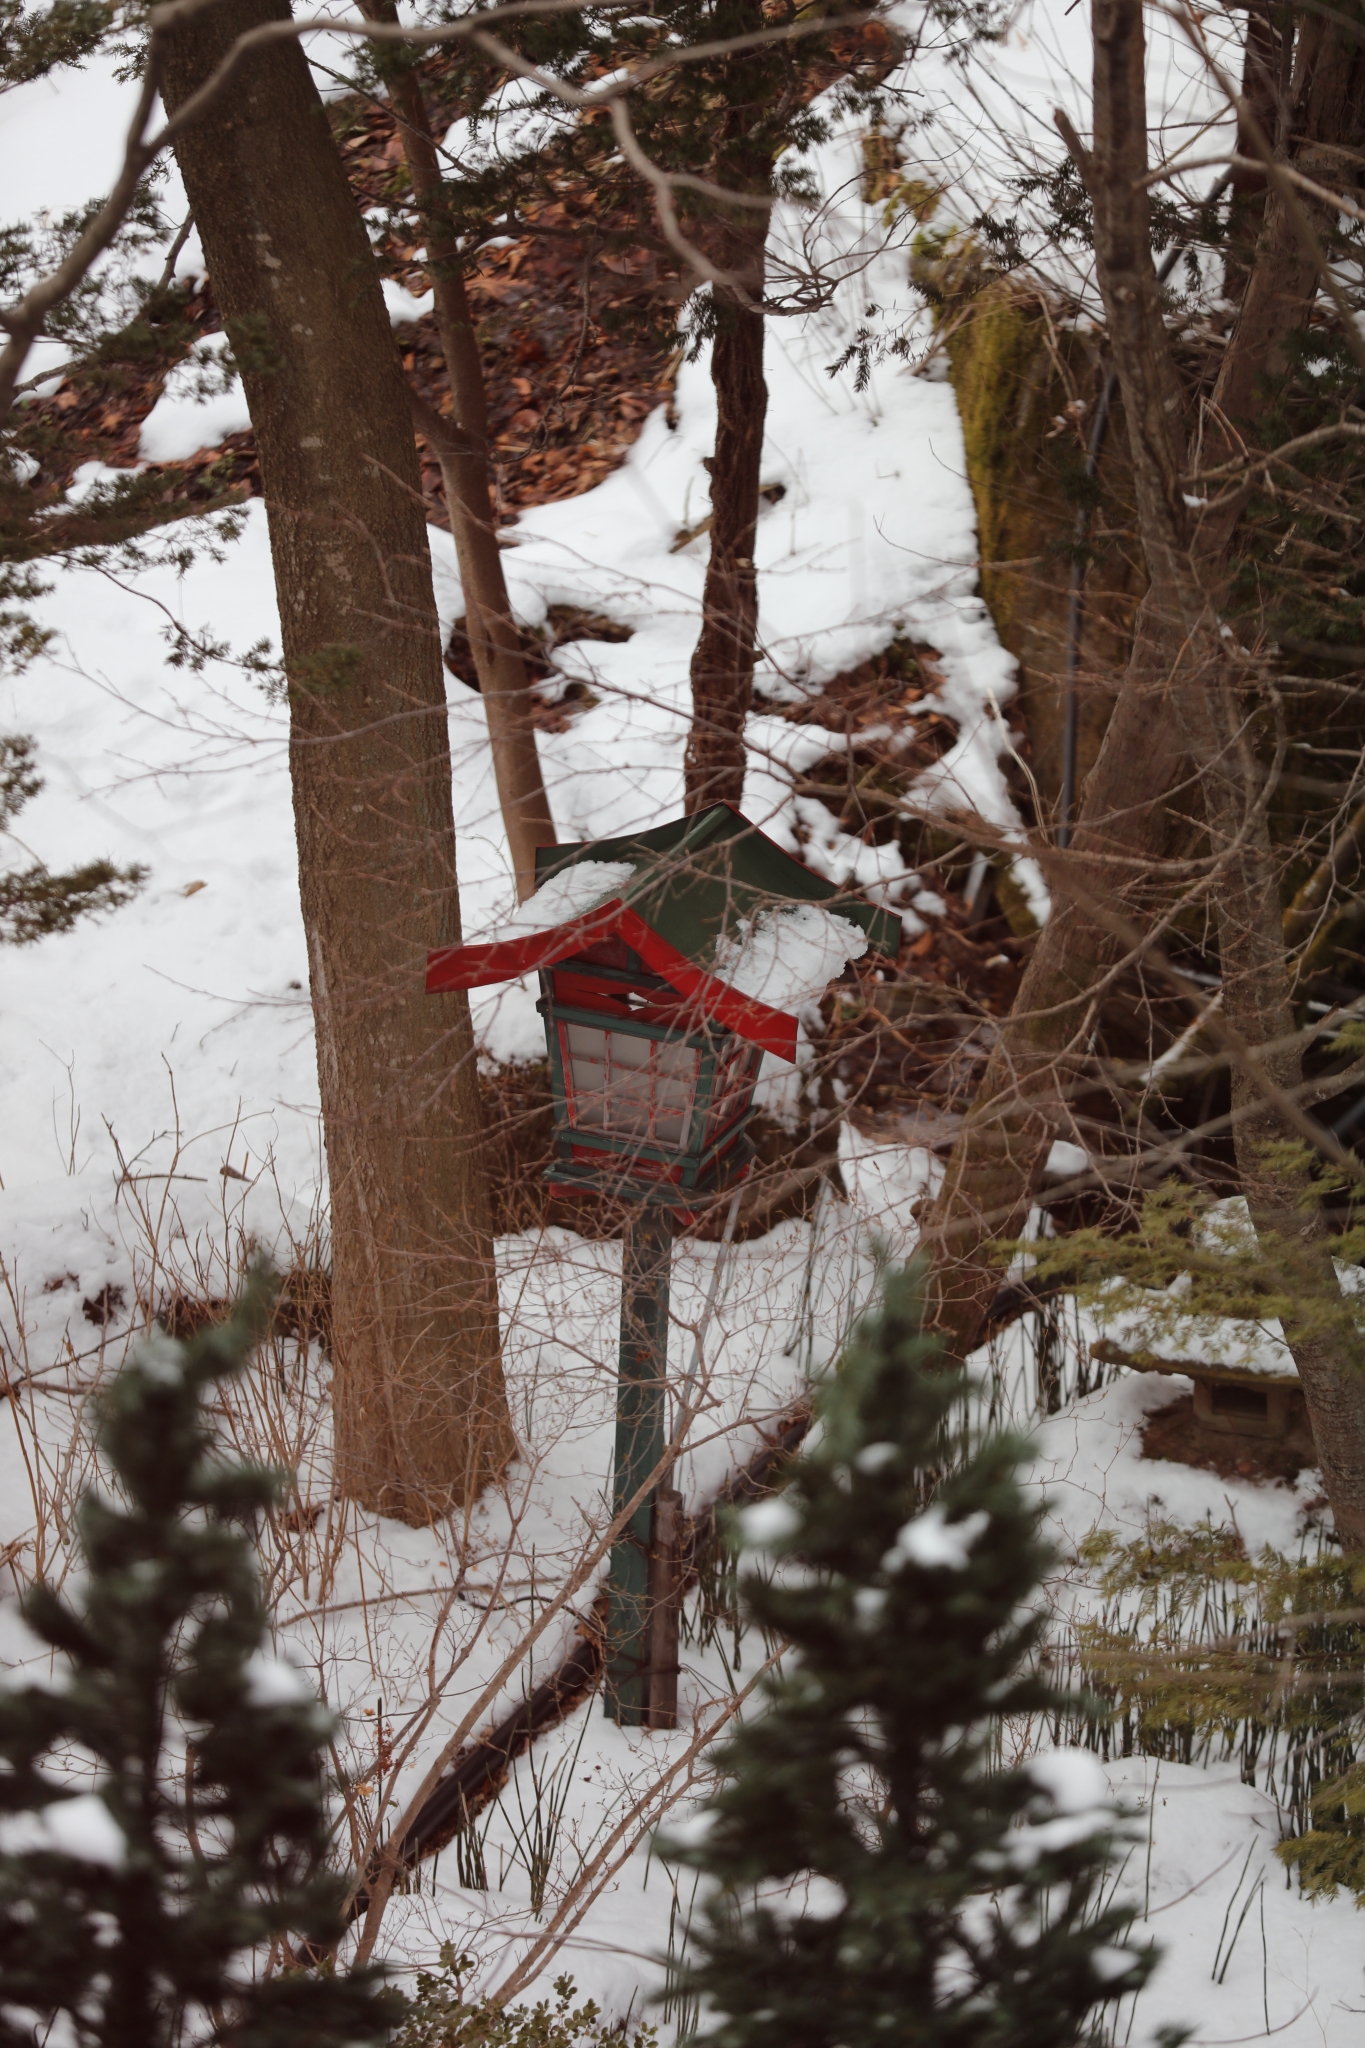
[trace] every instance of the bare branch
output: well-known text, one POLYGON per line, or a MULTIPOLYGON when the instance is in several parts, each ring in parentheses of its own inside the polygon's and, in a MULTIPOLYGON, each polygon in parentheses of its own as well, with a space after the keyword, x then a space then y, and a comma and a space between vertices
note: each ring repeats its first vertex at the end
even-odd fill
MULTIPOLYGON (((726 192, 691 174, 668 174, 655 165, 638 143, 623 106, 626 94, 666 71, 759 46, 786 43, 828 32, 823 19, 805 20, 693 46, 647 60, 601 88, 582 90, 527 62, 487 30, 488 20, 522 19, 582 10, 588 0, 504 0, 488 12, 431 28, 315 16, 267 22, 238 38, 213 74, 152 137, 146 133, 158 96, 167 40, 174 30, 217 0, 171 0, 151 11, 151 39, 138 106, 126 138, 123 165, 111 194, 59 267, 33 285, 19 304, 0 310, 0 325, 10 336, 0 354, 0 422, 12 409, 24 364, 50 312, 72 294, 115 240, 134 203, 140 182, 156 159, 215 102, 254 52, 315 33, 422 49, 459 41, 471 41, 507 68, 579 112, 609 108, 623 154, 655 193, 666 238, 699 277, 744 296, 743 281, 718 268, 683 234, 672 199, 673 187, 699 190, 727 205, 764 208, 772 203, 760 195, 726 192)), ((871 17, 853 15, 849 26, 871 17)))

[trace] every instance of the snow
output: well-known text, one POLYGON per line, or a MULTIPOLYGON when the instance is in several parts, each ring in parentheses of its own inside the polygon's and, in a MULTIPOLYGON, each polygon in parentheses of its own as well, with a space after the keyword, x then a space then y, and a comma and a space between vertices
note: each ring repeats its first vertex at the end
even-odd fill
POLYGON ((1137 1909, 1131 1945, 1157 1944, 1159 1961, 1148 1985, 1119 2008, 1117 2038, 1155 2044, 1163 2027, 1175 2027, 1203 2048, 1229 2048, 1273 2035, 1287 2043, 1344 2048, 1353 2041, 1361 2003, 1359 1918, 1350 1900, 1313 1902, 1303 1897, 1273 1854, 1281 1826, 1273 1801, 1240 1780, 1236 1763, 1196 1767, 1135 1757, 1102 1766, 1110 1797, 1135 1814, 1131 1847, 1116 1889, 1118 1901, 1137 1909))
POLYGON ((699 1811, 683 1819, 672 1821, 668 1824, 665 1838, 668 1843, 677 1845, 678 1849, 693 1849, 702 1847, 714 1829, 719 1816, 715 1810, 707 1808, 699 1811))
POLYGON ((806 903, 789 908, 764 909, 753 919, 738 919, 739 937, 723 934, 717 939, 713 975, 736 991, 789 1015, 816 1001, 849 963, 865 954, 869 941, 859 925, 816 904, 806 903))
POLYGON ((816 1871, 808 1870, 797 1873, 780 1886, 772 1881, 760 1883, 756 1890, 756 1902, 765 1908, 780 1925, 788 1925, 801 1918, 818 1922, 836 1918, 848 1905, 847 1894, 837 1882, 816 1871))
MULTIPOLYGON (((917 0, 906 0, 899 10, 908 30, 922 38, 913 73, 918 106, 908 122, 906 176, 920 178, 942 196, 933 218, 934 231, 970 226, 980 214, 1017 217, 1025 246, 1044 278, 1079 296, 1086 314, 1100 314, 1091 251, 1078 243, 1053 245, 1041 231, 1048 209, 1040 195, 1020 195, 1013 181, 1055 171, 1062 155, 1052 114, 1058 107, 1069 116, 1084 142, 1091 135, 1091 52, 1088 12, 1066 0, 1020 0, 1000 22, 1000 34, 975 45, 965 66, 954 58, 959 39, 950 26, 939 31, 917 0)), ((1193 45, 1187 18, 1175 9, 1145 9, 1149 150, 1153 164, 1187 156, 1206 157, 1236 147, 1236 127, 1193 45)), ((1201 16, 1197 32, 1237 80, 1241 75, 1242 29, 1229 12, 1201 16)), ((1208 169, 1178 176, 1166 192, 1185 201, 1204 197, 1219 171, 1208 169)))
POLYGON ((620 894, 636 870, 633 862, 583 860, 562 869, 543 883, 493 930, 470 943, 489 944, 552 930, 587 913, 620 894))
POLYGON ((19 1854, 37 1850, 62 1854, 118 1872, 127 1864, 127 1837, 98 1792, 88 1792, 66 1799, 58 1799, 39 1809, 0 1816, 0 1853, 19 1854))
POLYGON ((382 282, 383 297, 393 326, 416 322, 434 309, 434 292, 430 290, 420 295, 415 295, 392 280, 385 278, 382 282))
POLYGON ((1110 1384, 1035 1427, 1031 1441, 1030 1472, 1048 1506, 1047 1528, 1065 1557, 1073 1557, 1082 1538, 1099 1527, 1110 1529, 1125 1541, 1144 1536, 1154 1518, 1192 1527, 1204 1523, 1235 1526, 1252 1557, 1266 1545, 1292 1558, 1299 1554, 1311 1505, 1321 1492, 1321 1478, 1313 1469, 1305 1469, 1294 1484, 1262 1485, 1249 1478, 1227 1478, 1196 1466, 1141 1458, 1141 1431, 1149 1415, 1192 1390, 1185 1377, 1122 1372, 1110 1384))
POLYGON ((1001 1850, 981 1852, 976 1859, 978 1866, 992 1873, 1015 1875, 1033 1869, 1042 1858, 1088 1842, 1111 1831, 1112 1816, 1107 1806, 1095 1811, 1060 1814, 1051 1819, 1029 1822, 1009 1837, 1001 1850))
POLYGON ((180 1345, 169 1338, 159 1329, 153 1329, 139 1348, 138 1363, 143 1376, 154 1383, 169 1387, 178 1385, 183 1381, 185 1356, 180 1345))
POLYGON ((203 391, 206 367, 227 348, 227 336, 220 332, 199 338, 187 359, 169 373, 163 392, 142 424, 138 447, 143 458, 154 463, 187 460, 201 449, 216 447, 226 436, 249 429, 250 417, 240 377, 234 376, 226 390, 203 391))
POLYGON ((247 1697, 250 1705, 261 1708, 310 1704, 317 1700, 314 1686, 307 1674, 286 1659, 258 1649, 247 1661, 244 1668, 247 1685, 247 1697))
MULTIPOLYGON (((476 176, 498 163, 508 163, 543 149, 574 124, 575 115, 561 103, 550 98, 538 108, 534 102, 545 97, 533 81, 513 76, 494 94, 475 120, 464 116, 448 127, 441 149, 453 168, 463 176, 476 176)), ((593 84, 604 87, 611 74, 593 84)))
MULTIPOLYGON (((78 563, 54 567, 41 614, 59 638, 26 678, 0 691, 0 728, 35 733, 46 787, 20 821, 36 858, 146 862, 152 876, 131 907, 6 957, 0 1032, 0 1328, 7 1368, 54 1376, 5 1410, 0 1473, 21 1575, 66 1566, 42 1519, 48 1473, 82 1472, 81 1398, 117 1361, 170 1275, 222 1292, 234 1246, 309 1246, 325 1190, 283 709, 226 657, 193 674, 165 666, 167 616, 243 650, 277 631, 264 508, 253 502, 227 558, 114 583, 78 563), (96 1326, 81 1304, 121 1288, 125 1304, 96 1326), (27 1415, 44 1434, 46 1463, 25 1467, 27 1415)), ((857 137, 842 132, 818 154, 824 210, 774 220, 774 271, 806 248, 844 278, 822 309, 769 326, 770 409, 761 474, 786 494, 762 510, 756 541, 761 646, 743 808, 832 883, 866 890, 915 932, 943 909, 893 846, 866 846, 793 786, 843 741, 780 712, 898 635, 933 650, 954 743, 915 788, 925 810, 973 811, 1002 836, 1036 907, 1047 903, 1004 777, 1014 672, 977 591, 975 520, 954 396, 938 365, 913 373, 932 331, 906 280, 907 251, 859 200, 857 137), (863 328, 908 336, 913 361, 875 361, 865 390, 826 370, 863 328)), ((294 1464, 317 1529, 276 1532, 277 1647, 253 1667, 253 1697, 324 1698, 339 1717, 338 1752, 360 1787, 377 1754, 376 1722, 425 1710, 432 1659, 456 1672, 414 1751, 394 1767, 400 1801, 470 1714, 472 1734, 521 1698, 526 1670, 494 1683, 529 1614, 567 1582, 604 1516, 613 1444, 621 1247, 553 1229, 499 1241, 505 1361, 522 1456, 464 1527, 412 1530, 332 1505, 324 1361, 232 1392, 232 1424, 265 1461, 294 1464)), ((1280 1815, 1234 1763, 1187 1766, 1050 1751, 1030 1763, 1052 1815, 1020 1833, 1037 1845, 1128 1811, 1134 1840, 1117 1882, 1163 1957, 1113 2035, 1143 2048, 1169 2023, 1216 2047, 1274 2034, 1290 2048, 1349 2048, 1362 1999, 1358 1917, 1350 1899, 1306 1901, 1273 1855, 1280 1815)), ((538 742, 561 838, 612 838, 677 814, 707 539, 673 545, 705 513, 715 408, 704 350, 613 475, 581 498, 528 511, 505 537, 512 602, 530 628, 561 603, 611 617, 631 639, 560 647, 558 674, 588 683, 595 701, 538 742)), ((786 1403, 836 1355, 883 1268, 916 1244, 916 1208, 944 1171, 926 1147, 875 1141, 844 1125, 838 1139, 846 1202, 823 1190, 813 1216, 730 1248, 681 1239, 674 1250, 670 1369, 704 1386, 707 1418, 678 1467, 689 1507, 712 1495, 786 1403)), ((1063 1622, 1095 1599, 1078 1550, 1094 1529, 1140 1538, 1155 1518, 1238 1530, 1247 1548, 1297 1557, 1322 1526, 1317 1473, 1278 1487, 1141 1457, 1142 1423, 1186 1384, 1128 1373, 1039 1422, 1017 1328, 974 1364, 1007 1415, 1032 1426, 1027 1471, 1058 1559, 1044 1597, 1063 1622)), ((517 1858, 517 1792, 531 1807, 531 1767, 566 1788, 554 1883, 567 1889, 602 1836, 684 1753, 733 1689, 724 1652, 686 1649, 677 1734, 618 1729, 592 1704, 538 1742, 489 1816, 487 1890, 461 1883, 453 1848, 386 1914, 381 1948, 401 1971, 453 1938, 479 1955, 476 1989, 493 1988, 542 1935, 517 1858)), ((1024 0, 1000 38, 954 68, 932 36, 914 63, 918 113, 906 170, 945 187, 938 227, 998 204, 1007 174, 1057 162, 1054 104, 1088 128, 1086 16, 1060 0, 1024 0)), ((0 157, 11 216, 78 205, 109 184, 133 91, 101 60, 0 101, 0 157)), ((641 1846, 608 1880, 524 1996, 567 1967, 610 2015, 636 2010, 656 1987, 679 1898, 675 1877, 641 1846)), ((448 684, 463 923, 473 933, 544 929, 542 893, 518 912, 479 696, 448 684)), ((1182 146, 1212 111, 1177 25, 1152 14, 1154 135, 1182 146)), ((225 432, 234 393, 197 404, 191 367, 178 374, 144 428, 145 458, 179 461, 225 432)), ((88 1778, 75 1798, 2 1824, 40 1840, 118 1867, 125 1840, 88 1778)), ((489 1057, 544 1057, 533 989, 521 983, 475 997, 476 1030, 489 1057)), ((959 1570, 978 1531, 931 1509, 901 1532, 906 1559, 959 1570)), ((0 1597, 0 1657, 12 1680, 50 1673, 49 1653, 0 1597)), ((534 1651, 535 1676, 550 1669, 597 1590, 590 1572, 534 1651)), ((495 140, 452 134, 457 151, 526 146, 527 96, 508 86, 495 140)), ((744 1542, 758 1552, 794 1534, 795 1511, 775 1500, 745 1511, 744 1542)), ((760 917, 726 967, 756 973, 760 938, 785 970, 797 919, 766 934, 760 917)), ((442 629, 464 609, 449 537, 431 534, 442 629)), ((673 1810, 644 1813, 683 1842, 701 1838, 703 1777, 673 1810)), ((1086 251, 1048 258, 1084 288, 1086 251)), ((391 317, 413 318, 423 303, 393 288, 391 317)), ((170 217, 185 213, 172 166, 163 189, 170 217)), ((1086 1170, 1063 1141, 1051 1169, 1086 1170)), ((1012 1730, 1025 1757, 1046 1733, 1012 1730)), ((179 272, 203 267, 192 236, 179 272)))
POLYGON ((772 1549, 784 1543, 797 1533, 801 1525, 801 1516, 794 1506, 780 1498, 761 1502, 743 1511, 739 1518, 740 1537, 745 1548, 760 1551, 772 1549))
POLYGON ((1060 1747, 1037 1752, 1026 1765, 1028 1777, 1045 1793, 1060 1814, 1075 1814, 1103 1807, 1110 1798, 1108 1784, 1098 1759, 1090 1752, 1070 1747, 1060 1747))
POLYGON ((990 1517, 986 1511, 978 1510, 957 1522, 948 1523, 945 1508, 935 1503, 901 1528, 894 1544, 883 1559, 883 1568, 894 1573, 910 1562, 927 1569, 963 1570, 968 1562, 972 1547, 988 1526, 990 1517))
POLYGON ((1089 1958, 1090 1968, 1101 1983, 1107 1986, 1128 1975, 1133 1970, 1135 1959, 1134 1952, 1106 1945, 1092 1951, 1089 1958))
POLYGON ((1124 1348, 1148 1350, 1156 1357, 1179 1363, 1183 1360, 1286 1380, 1297 1380, 1297 1370, 1277 1317, 1253 1321, 1190 1312, 1185 1306, 1189 1276, 1180 1276, 1165 1289, 1124 1289, 1121 1306, 1102 1305, 1105 1334, 1124 1348))

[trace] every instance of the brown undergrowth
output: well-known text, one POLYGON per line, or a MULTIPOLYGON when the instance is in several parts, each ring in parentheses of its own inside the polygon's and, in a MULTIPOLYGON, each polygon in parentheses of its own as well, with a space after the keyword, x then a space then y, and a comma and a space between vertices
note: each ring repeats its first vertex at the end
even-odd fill
POLYGON ((932 702, 944 679, 937 650, 897 635, 881 652, 824 683, 817 692, 793 702, 760 702, 760 707, 791 723, 836 734, 844 743, 803 771, 795 785, 795 795, 820 801, 845 833, 877 846, 897 842, 906 860, 917 867, 930 851, 925 824, 907 812, 906 799, 915 777, 941 757, 957 739, 956 726, 932 702))
MULTIPOLYGON (((481 249, 470 267, 468 287, 484 360, 499 515, 508 520, 523 509, 587 491, 617 467, 651 411, 669 398, 678 358, 672 316, 683 295, 675 266, 630 241, 631 217, 602 208, 590 176, 565 170, 541 199, 523 209, 519 235, 481 249)), ((96 460, 118 469, 137 464, 140 427, 161 393, 166 365, 115 354, 94 375, 77 374, 31 407, 63 432, 64 472, 35 478, 35 488, 68 481, 79 463, 96 460)), ((395 196, 401 152, 390 109, 355 98, 334 104, 331 114, 357 201, 369 208, 395 196)), ((207 499, 231 485, 252 496, 261 488, 253 437, 246 431, 179 463, 151 466, 154 472, 188 476, 191 496, 207 499)), ((431 315, 396 328, 405 368, 419 390, 440 409, 449 389, 431 315)), ((177 310, 187 342, 221 327, 210 283, 202 280, 177 310)), ((420 293, 428 287, 415 247, 390 237, 380 251, 385 273, 420 293)), ((421 473, 430 518, 448 526, 438 465, 424 448, 421 473)))

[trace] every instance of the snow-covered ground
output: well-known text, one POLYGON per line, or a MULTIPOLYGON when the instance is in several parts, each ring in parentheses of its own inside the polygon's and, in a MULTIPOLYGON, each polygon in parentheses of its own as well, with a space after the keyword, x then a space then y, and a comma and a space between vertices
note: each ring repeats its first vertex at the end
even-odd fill
MULTIPOLYGON (((314 1244, 322 1181, 306 959, 297 894, 283 711, 227 659, 194 674, 165 664, 172 621, 244 649, 277 632, 264 516, 256 504, 224 560, 119 582, 88 568, 58 570, 40 611, 57 635, 50 652, 0 699, 0 729, 34 733, 47 786, 19 821, 24 845, 57 867, 104 854, 151 870, 145 891, 119 914, 5 956, 0 1032, 0 1331, 24 1382, 0 1443, 1 1539, 61 1569, 35 1507, 80 1480, 79 1389, 119 1356, 140 1310, 182 1274, 217 1292, 243 1242, 314 1244), (123 1293, 102 1327, 83 1311, 107 1288, 123 1293)), ((593 1591, 591 1573, 511 1679, 495 1674, 591 1547, 609 1482, 620 1248, 556 1231, 499 1245, 509 1388, 525 1455, 467 1529, 420 1532, 331 1508, 321 1370, 253 1384, 234 1406, 241 1439, 295 1457, 306 1515, 273 1555, 281 1645, 318 1674, 345 1720, 362 1821, 380 1787, 379 1723, 399 1738, 398 1803, 467 1718, 475 1732, 559 1656, 593 1591), (404 1762, 400 1744, 434 1648, 455 1665, 439 1709, 404 1762)), ((850 277, 826 312, 772 327, 763 480, 786 490, 759 523, 760 690, 776 700, 862 660, 900 632, 937 649, 957 742, 924 786, 1016 830, 1000 766, 1013 674, 976 590, 974 520, 953 393, 940 373, 884 362, 863 392, 825 372, 877 304, 883 328, 923 322, 907 286, 904 248, 880 249, 876 217, 856 200, 857 153, 847 136, 822 151, 823 218, 777 222, 775 256, 803 234, 850 277)), ((619 1869, 608 1837, 637 1800, 646 1828, 666 1769, 685 1794, 696 1741, 761 1655, 722 1637, 685 1651, 682 1729, 669 1735, 615 1729, 594 1701, 525 1759, 488 1823, 485 1888, 471 1888, 453 1849, 388 1911, 382 1948, 427 1961, 444 1938, 479 1955, 482 1983, 566 1967, 613 2014, 642 2009, 678 1906, 667 1871, 626 1835, 619 1869), (547 1901, 538 1920, 528 1897, 525 1814, 561 1794, 564 1807, 547 1901)), ((506 559, 515 604, 531 626, 554 604, 578 604, 632 629, 624 642, 569 644, 557 660, 596 700, 541 744, 555 818, 564 839, 612 835, 677 813, 706 540, 674 544, 704 513, 714 412, 705 358, 680 370, 674 427, 656 413, 619 471, 590 494, 524 515, 506 559)), ((1166 1957, 1116 2038, 1141 2042, 1172 2021, 1215 2048, 1275 2033, 1294 2044, 1346 2043, 1365 2000, 1353 1905, 1306 1903, 1270 1855, 1280 1827, 1271 1801, 1234 1772, 1135 1762, 1110 1768, 1113 1792, 1136 1811, 1124 1878, 1166 1957)), ((702 1384, 710 1402, 681 1475, 691 1502, 707 1497, 755 1442, 755 1429, 829 1359, 875 1283, 877 1257, 908 1252, 932 1155, 843 1133, 841 1161, 851 1198, 731 1251, 689 1244, 675 1257, 672 1374, 702 1384)), ((1248 1544, 1296 1553, 1312 1476, 1291 1492, 1138 1459, 1141 1417, 1171 1386, 1123 1374, 1037 1431, 1032 1464, 1066 1558, 1096 1525, 1138 1535, 1156 1498, 1171 1519, 1235 1524, 1248 1544)), ((1046 143, 1057 98, 1084 124, 1084 17, 1040 0, 965 74, 926 57, 918 150, 926 174, 959 176, 958 214, 1010 153, 1046 143)), ((0 168, 12 213, 78 202, 108 181, 125 94, 99 64, 58 84, 20 88, 0 102, 0 168)), ((747 813, 786 845, 814 829, 807 856, 896 906, 913 933, 935 910, 895 852, 846 839, 817 808, 798 813, 791 782, 832 739, 760 710, 751 721, 747 813)), ((513 906, 479 698, 452 680, 450 724, 465 930, 496 930, 513 906)), ((543 1043, 529 986, 475 997, 481 1043, 501 1059, 535 1056, 543 1043)), ((1164 143, 1186 140, 1210 109, 1175 29, 1153 80, 1164 143)), ((232 394, 197 409, 182 379, 146 445, 183 451, 224 431, 232 394)), ((431 535, 444 623, 461 609, 450 541, 431 535)), ((0 1653, 25 1654, 12 1600, 2 1602, 0 1653)), ((1066 1566, 1054 1597, 1083 1598, 1084 1576, 1066 1566)))

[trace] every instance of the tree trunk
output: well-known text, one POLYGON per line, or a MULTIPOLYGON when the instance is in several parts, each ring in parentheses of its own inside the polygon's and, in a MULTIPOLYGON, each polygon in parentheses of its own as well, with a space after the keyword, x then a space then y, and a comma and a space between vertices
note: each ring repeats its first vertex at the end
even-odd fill
MULTIPOLYGON (((1306 327, 1318 289, 1317 264, 1278 192, 1272 190, 1266 198, 1256 250, 1233 337, 1215 388, 1213 420, 1221 413, 1233 421, 1252 426, 1263 409, 1261 386, 1266 377, 1283 376, 1290 365, 1284 348, 1290 334, 1306 327)), ((1297 30, 1283 153, 1305 175, 1328 186, 1339 183, 1365 137, 1365 59, 1358 23, 1344 16, 1296 10, 1297 30)), ((1333 225, 1326 208, 1300 195, 1322 237, 1331 234, 1333 225)), ((1250 103, 1254 117, 1263 113, 1261 98, 1250 103)), ((1239 133, 1239 147, 1254 154, 1248 140, 1239 133)), ((1228 454, 1237 453, 1237 443, 1227 442, 1228 454)))
POLYGON ((1054 908, 1036 941, 1009 1016, 1003 1021, 969 1116, 954 1144, 942 1188, 923 1218, 922 1242, 931 1255, 930 1322, 951 1356, 963 1360, 980 1341, 1001 1274, 991 1247, 1020 1233, 1040 1186, 1051 1142, 1067 1128, 1067 1104, 1087 1060, 1103 977, 1121 953, 1111 928, 1094 915, 1094 902, 1112 904, 1139 927, 1151 916, 1151 873, 1158 866, 1169 834, 1165 799, 1178 781, 1182 758, 1167 700, 1167 685, 1179 644, 1166 616, 1148 596, 1139 609, 1131 658, 1095 765, 1086 781, 1066 867, 1055 871, 1054 908))
MULTIPOLYGON (((757 607, 754 555, 767 398, 763 369, 764 317, 731 291, 716 288, 717 307, 710 368, 717 401, 717 431, 711 471, 712 518, 701 631, 691 664, 693 716, 686 750, 684 808, 689 814, 718 801, 741 805, 745 770, 745 726, 752 695, 757 607)), ((762 298, 767 213, 756 214, 725 237, 726 267, 743 277, 749 298, 762 298)))
MULTIPOLYGON (((1241 88, 1243 103, 1266 136, 1275 134, 1277 93, 1283 39, 1281 29, 1267 0, 1249 0, 1241 88)), ((1224 264, 1224 298, 1238 304, 1244 295, 1254 261, 1255 248, 1264 220, 1267 179, 1261 172, 1238 169, 1232 171, 1227 243, 1224 264)), ((1238 119, 1237 154, 1254 162, 1258 151, 1246 117, 1238 119)))
MULTIPOLYGON (((1055 871, 1059 900, 1044 927, 927 1221, 925 1236, 933 1252, 932 1320, 955 1357, 965 1357, 978 1340, 1000 1274, 989 1253, 992 1239, 1017 1235, 1036 1193, 1072 1080, 1066 1057, 1087 1056, 1100 979, 1119 953, 1112 933, 1086 902, 1120 902, 1132 922, 1145 923, 1147 878, 1165 848, 1164 799, 1177 780, 1181 758, 1167 693, 1181 665, 1188 602, 1176 442, 1182 399, 1161 327, 1160 291, 1151 257, 1145 188, 1127 210, 1109 207, 1113 186, 1146 172, 1146 137, 1139 96, 1137 128, 1116 117, 1101 140, 1098 110, 1096 153, 1086 172, 1094 209, 1096 244, 1107 248, 1105 303, 1116 364, 1130 365, 1121 389, 1150 586, 1136 620, 1134 648, 1098 761, 1087 782, 1070 859, 1055 871), (1164 338, 1160 351, 1145 346, 1154 325, 1164 338), (1076 877, 1076 899, 1065 897, 1068 875, 1076 877)), ((1137 43, 1123 36, 1107 57, 1112 67, 1144 76, 1139 17, 1137 43)), ((1102 25, 1096 8, 1097 75, 1102 25)), ((1122 96, 1119 114, 1131 114, 1130 100, 1122 96)))
MULTIPOLYGON (((513 619, 497 539, 489 471, 487 408, 482 366, 468 302, 459 248, 444 216, 440 163, 417 71, 405 64, 393 69, 388 84, 412 189, 424 232, 438 335, 447 366, 453 401, 453 425, 424 409, 417 414, 418 427, 439 461, 457 554, 466 609, 466 626, 488 724, 495 777, 520 900, 534 891, 536 846, 553 845, 556 837, 540 764, 520 633, 513 619)), ((363 0, 364 12, 373 20, 397 22, 396 0, 363 0)))
MULTIPOLYGON (((1118 942, 1090 905, 1109 903, 1139 929, 1149 916, 1167 834, 1165 798, 1178 782, 1185 758, 1171 684, 1193 659, 1186 628, 1199 620, 1206 606, 1192 565, 1180 477, 1184 466, 1183 399, 1164 337, 1144 189, 1138 186, 1131 205, 1114 201, 1146 175, 1147 143, 1141 91, 1145 48, 1124 12, 1115 27, 1096 21, 1097 68, 1103 32, 1109 118, 1097 127, 1096 156, 1083 164, 1105 253, 1106 304, 1115 356, 1128 366, 1122 397, 1150 587, 1135 621, 1134 645, 1101 753, 1087 783, 1068 861, 1053 868, 1055 910, 1041 933, 923 1230, 933 1257, 932 1318, 952 1356, 963 1358, 979 1343, 999 1277, 991 1243, 1018 1234, 1039 1191, 1051 1141, 1066 1127, 1066 1100, 1078 1074, 1065 1060, 1086 1052, 1091 1021, 1087 997, 1119 954, 1118 942)), ((1223 372, 1238 381, 1243 355, 1260 349, 1260 332, 1243 320, 1233 338, 1223 372)), ((1236 510, 1200 535, 1205 558, 1216 557, 1226 545, 1236 510)))
MULTIPOLYGON (((299 44, 292 41, 251 56, 228 94, 178 141, 177 155, 222 312, 239 355, 261 464, 290 697, 290 760, 331 1198, 335 1451, 337 1484, 366 1507, 419 1523, 468 1500, 503 1469, 514 1447, 503 1384, 471 1028, 465 1000, 424 996, 424 954, 460 940, 443 671, 408 398, 366 236, 299 44)), ((288 12, 281 0, 228 0, 175 31, 164 92, 173 110, 204 80, 237 34, 288 12)))

